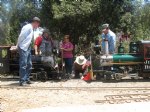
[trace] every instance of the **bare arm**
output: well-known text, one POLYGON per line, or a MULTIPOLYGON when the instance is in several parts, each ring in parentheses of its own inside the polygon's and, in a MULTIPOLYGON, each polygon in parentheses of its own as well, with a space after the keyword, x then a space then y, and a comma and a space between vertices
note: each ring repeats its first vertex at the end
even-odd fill
POLYGON ((39 46, 35 45, 34 44, 35 54, 38 55, 38 47, 39 46))

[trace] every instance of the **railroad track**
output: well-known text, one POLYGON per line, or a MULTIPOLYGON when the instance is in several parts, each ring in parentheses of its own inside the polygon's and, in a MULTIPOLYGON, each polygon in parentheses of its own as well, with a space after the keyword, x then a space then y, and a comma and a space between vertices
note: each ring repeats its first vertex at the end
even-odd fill
POLYGON ((5 89, 9 90, 13 89, 18 90, 22 89, 24 90, 28 89, 33 90, 66 90, 71 91, 69 90, 77 91, 75 90, 88 91, 98 91, 103 92, 104 90, 113 91, 120 94, 114 95, 106 95, 105 94, 104 99, 100 100, 95 100, 95 103, 102 104, 119 104, 124 103, 141 102, 146 102, 150 101, 150 87, 45 87, 29 86, 23 86, 25 87, 15 86, 2 85, 1 84, 0 89, 5 89), (121 92, 124 93, 128 93, 126 94, 121 94, 121 92), (131 93, 133 94, 130 94, 131 93))
POLYGON ((120 90, 125 91, 139 91, 137 90, 142 91, 150 91, 150 87, 46 87, 32 86, 23 86, 25 87, 18 86, 14 86, 2 85, 1 84, 0 89, 32 89, 47 90, 84 90, 88 91, 95 90, 97 91, 110 90, 116 91, 120 90))
POLYGON ((104 104, 120 104, 125 103, 140 102, 146 102, 150 101, 150 93, 142 93, 138 94, 128 94, 114 95, 107 95, 103 97, 106 99, 102 100, 96 100, 95 103, 104 104))

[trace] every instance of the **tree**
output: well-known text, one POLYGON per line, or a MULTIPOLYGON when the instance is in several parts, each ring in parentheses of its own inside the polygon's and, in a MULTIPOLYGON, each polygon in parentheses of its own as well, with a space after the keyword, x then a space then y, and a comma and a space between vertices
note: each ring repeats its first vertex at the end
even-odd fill
POLYGON ((2 45, 3 44, 16 44, 17 39, 23 22, 28 21, 29 22, 31 18, 35 16, 39 16, 40 9, 41 8, 36 6, 40 6, 40 2, 36 2, 42 0, 1 0, 0 3, 0 18, 0 37, 1 37, 0 39, 4 41, 0 41, 2 45))
POLYGON ((133 17, 135 23, 135 27, 133 33, 134 31, 135 39, 136 40, 146 40, 150 38, 150 26, 149 28, 150 24, 150 18, 149 20, 150 16, 150 4, 145 4, 145 5, 139 8, 134 15, 134 19, 133 17))
POLYGON ((9 30, 9 18, 10 20, 9 14, 10 14, 8 10, 6 9, 8 9, 6 4, 7 4, 8 1, 6 0, 1 0, 0 3, 0 18, 1 16, 0 21, 0 44, 7 44, 6 38, 7 40, 9 37, 9 32, 8 34, 9 30))
POLYGON ((3 1, 3 5, 6 8, 0 7, 0 8, 4 8, 2 13, 0 12, 2 16, 2 21, 7 21, 7 36, 6 35, 3 37, 7 37, 7 42, 16 43, 17 38, 19 33, 22 26, 21 23, 28 21, 34 16, 40 16, 41 20, 41 26, 49 28, 51 32, 53 32, 61 38, 61 35, 68 34, 70 34, 73 40, 73 42, 78 43, 79 37, 85 36, 89 40, 87 41, 94 40, 93 36, 94 37, 99 34, 99 26, 100 26, 105 23, 109 23, 111 28, 113 31, 117 28, 121 29, 125 32, 131 32, 133 36, 138 38, 133 38, 134 40, 142 38, 148 38, 149 32, 149 4, 142 6, 135 3, 136 0, 71 0, 73 1, 67 0, 0 0, 3 1), (4 4, 8 4, 9 6, 5 5, 4 4), (146 29, 148 30, 143 30, 146 29))
POLYGON ((41 13, 41 17, 40 17, 42 21, 42 25, 48 27, 50 30, 51 28, 51 23, 53 19, 53 12, 52 8, 53 0, 45 0, 41 3, 42 5, 42 9, 40 13, 41 13))
POLYGON ((88 40, 93 40, 92 36, 93 37, 96 36, 99 32, 98 28, 101 24, 105 23, 109 23, 111 27, 112 28, 121 27, 121 17, 127 12, 132 12, 133 8, 133 5, 131 1, 127 0, 80 0, 68 1, 70 0, 63 0, 60 2, 59 3, 54 1, 55 0, 46 0, 43 2, 42 9, 42 14, 44 18, 42 20, 45 18, 49 18, 46 20, 44 20, 44 25, 46 25, 46 27, 50 28, 53 33, 53 31, 62 34, 70 34, 73 39, 75 43, 77 43, 80 36, 85 35, 88 37, 88 40))
POLYGON ((21 29, 24 22, 31 22, 31 20, 34 16, 38 16, 40 15, 38 7, 35 7, 33 3, 31 2, 33 1, 19 2, 20 1, 16 2, 13 4, 12 5, 17 7, 15 8, 14 8, 11 16, 10 23, 10 39, 12 43, 16 44, 17 39, 21 29))

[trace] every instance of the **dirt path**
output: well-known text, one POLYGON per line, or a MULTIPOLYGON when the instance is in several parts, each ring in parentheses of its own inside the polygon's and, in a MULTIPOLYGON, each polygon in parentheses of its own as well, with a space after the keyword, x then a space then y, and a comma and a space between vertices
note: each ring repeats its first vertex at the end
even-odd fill
POLYGON ((116 83, 109 83, 97 82, 87 83, 81 80, 71 80, 64 82, 55 82, 51 81, 43 82, 36 82, 33 84, 29 86, 25 87, 19 87, 18 85, 18 81, 12 80, 6 80, 0 82, 0 110, 3 110, 3 112, 20 112, 24 109, 30 109, 40 107, 54 106, 83 105, 101 105, 97 103, 94 102, 97 100, 103 100, 105 99, 104 95, 112 95, 129 94, 150 93, 150 82, 148 81, 138 81, 130 82, 132 81, 127 81, 116 83))

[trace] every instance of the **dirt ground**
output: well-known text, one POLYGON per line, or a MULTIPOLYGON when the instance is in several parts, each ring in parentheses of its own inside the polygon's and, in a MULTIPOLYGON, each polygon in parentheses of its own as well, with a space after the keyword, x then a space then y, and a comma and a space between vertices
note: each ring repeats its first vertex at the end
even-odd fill
POLYGON ((105 95, 121 94, 132 93, 130 94, 143 92, 148 93, 150 93, 150 90, 141 90, 143 91, 135 90, 116 90, 106 89, 109 87, 117 88, 118 87, 142 87, 140 88, 150 87, 150 82, 148 81, 138 80, 134 80, 132 83, 132 80, 126 80, 122 82, 109 82, 96 81, 89 83, 85 82, 80 79, 74 80, 76 79, 72 79, 65 82, 61 81, 55 82, 56 81, 51 81, 43 82, 37 81, 30 85, 31 86, 22 87, 18 86, 18 80, 14 79, 4 79, 0 81, 0 112, 20 112, 25 109, 30 109, 49 106, 55 107, 56 106, 77 105, 100 105, 94 102, 97 100, 103 100, 105 95), (63 87, 65 89, 60 89, 63 87))

